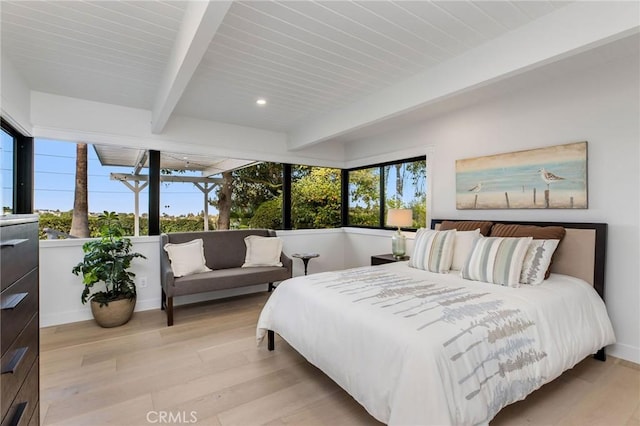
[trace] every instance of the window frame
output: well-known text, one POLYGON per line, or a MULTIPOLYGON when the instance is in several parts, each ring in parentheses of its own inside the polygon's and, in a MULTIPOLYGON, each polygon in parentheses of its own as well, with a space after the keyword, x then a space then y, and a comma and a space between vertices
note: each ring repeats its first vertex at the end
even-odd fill
MULTIPOLYGON (((371 164, 347 169, 343 169, 342 192, 342 227, 347 227, 367 229, 375 229, 394 230, 394 227, 385 226, 385 220, 386 193, 384 167, 400 164, 420 161, 424 161, 427 167, 427 155, 413 157, 380 163, 371 164), (365 225, 349 224, 349 203, 350 199, 349 192, 349 172, 366 169, 378 168, 380 181, 379 190, 380 201, 379 206, 378 225, 365 225)), ((417 231, 417 228, 411 227, 402 227, 401 229, 405 231, 413 232, 417 231)), ((427 179, 428 169, 425 173, 425 179, 427 179)))
MULTIPOLYGON (((341 169, 341 220, 340 227, 351 227, 355 228, 393 230, 394 228, 385 225, 386 190, 385 185, 385 167, 394 165, 419 161, 424 161, 426 168, 425 177, 427 184, 425 191, 427 198, 427 213, 429 209, 429 155, 426 154, 407 158, 341 169), (377 225, 365 225, 349 224, 349 174, 355 170, 378 168, 380 181, 379 190, 379 212, 377 225)), ((2 128, 14 138, 14 143, 19 149, 14 149, 14 180, 13 185, 14 207, 14 213, 32 213, 33 193, 33 138, 22 134, 2 118, 2 128), (23 182, 24 191, 17 191, 16 182, 23 182), (22 206, 21 211, 16 212, 16 206, 22 206), (17 150, 22 152, 16 155, 17 150)), ((150 161, 155 167, 150 166, 149 225, 149 235, 158 235, 160 230, 151 228, 152 218, 157 218, 158 226, 152 228, 159 228, 159 173, 159 159, 153 159, 157 161, 150 161), (151 192, 155 186, 158 193, 156 197, 151 192)), ((282 207, 283 215, 283 230, 292 230, 291 217, 291 182, 292 168, 298 164, 283 163, 283 203, 282 207)), ((402 227, 406 231, 417 231, 414 227, 402 227)), ((160 151, 153 151, 154 156, 159 157, 160 151)))
POLYGON ((33 137, 27 136, 22 133, 8 122, 4 117, 0 117, 0 125, 2 129, 13 138, 13 143, 12 204, 13 214, 29 214, 33 213, 34 186, 34 143, 33 137))

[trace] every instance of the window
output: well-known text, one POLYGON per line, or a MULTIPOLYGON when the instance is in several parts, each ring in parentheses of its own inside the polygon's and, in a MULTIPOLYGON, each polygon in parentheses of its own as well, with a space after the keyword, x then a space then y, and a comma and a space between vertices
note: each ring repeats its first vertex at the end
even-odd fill
POLYGON ((291 223, 292 229, 308 229, 333 228, 341 226, 341 169, 297 165, 292 167, 292 184, 291 223))
POLYGON ((426 157, 420 157, 363 168, 348 170, 349 184, 348 205, 348 226, 385 227, 384 219, 389 208, 411 208, 413 212, 413 228, 425 227, 426 223, 426 157))
MULTIPOLYGON (((208 216, 208 223, 207 230, 215 230, 218 216, 216 205, 216 189, 209 182, 205 182, 201 172, 188 168, 193 166, 185 163, 180 169, 161 169, 160 198, 160 228, 162 233, 200 231, 205 230, 205 209, 208 216), (189 181, 191 178, 204 180, 200 182, 189 181)), ((166 162, 167 157, 171 158, 175 154, 161 152, 161 163, 166 162)), ((143 169, 142 174, 149 175, 148 169, 143 169)))
POLYGON ((1 198, 2 210, 0 214, 9 214, 13 212, 13 195, 14 185, 13 174, 14 168, 13 163, 14 155, 14 137, 3 129, 1 131, 0 160, 1 168, 0 181, 0 185, 2 188, 2 194, 1 198))
MULTIPOLYGON (((53 235, 63 236, 70 233, 74 206, 77 143, 38 139, 35 141, 34 156, 35 179, 34 184, 34 211, 40 214, 40 239, 48 238, 43 228, 53 229, 53 235)), ((98 236, 97 216, 104 211, 114 211, 119 214, 127 235, 135 235, 134 206, 134 192, 119 181, 111 179, 111 173, 130 174, 133 168, 103 165, 93 145, 87 145, 87 179, 88 221, 90 236, 98 236)), ((139 225, 141 235, 146 235, 148 223, 144 215, 148 210, 148 190, 144 189, 139 195, 139 204, 141 217, 139 225)), ((133 149, 121 147, 116 147, 122 156, 133 149)), ((143 169, 140 174, 147 174, 143 169)))
POLYGON ((392 164, 384 166, 385 188, 385 206, 384 217, 386 218, 388 208, 408 208, 412 209, 413 215, 413 228, 425 227, 426 221, 425 160, 419 160, 392 164))
POLYGON ((365 226, 380 226, 380 179, 381 172, 380 167, 373 167, 349 171, 349 216, 348 225, 365 226))
POLYGON ((233 182, 231 214, 231 228, 256 228, 283 229, 282 216, 282 203, 283 167, 281 163, 263 162, 247 167, 232 171, 233 182))

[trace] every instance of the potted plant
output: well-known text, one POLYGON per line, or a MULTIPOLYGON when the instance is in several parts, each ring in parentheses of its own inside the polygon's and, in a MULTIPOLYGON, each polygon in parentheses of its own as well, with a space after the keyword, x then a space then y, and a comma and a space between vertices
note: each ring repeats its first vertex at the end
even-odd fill
POLYGON ((84 259, 71 270, 76 275, 82 275, 84 286, 81 298, 83 305, 89 300, 91 304, 91 309, 96 322, 103 327, 114 327, 127 323, 131 317, 136 303, 136 287, 133 278, 136 275, 128 270, 134 258, 146 258, 142 254, 131 252, 132 246, 131 240, 123 236, 124 231, 116 213, 106 211, 99 216, 100 239, 88 241, 83 245, 84 259), (91 292, 93 285, 100 282, 104 283, 105 290, 91 292))

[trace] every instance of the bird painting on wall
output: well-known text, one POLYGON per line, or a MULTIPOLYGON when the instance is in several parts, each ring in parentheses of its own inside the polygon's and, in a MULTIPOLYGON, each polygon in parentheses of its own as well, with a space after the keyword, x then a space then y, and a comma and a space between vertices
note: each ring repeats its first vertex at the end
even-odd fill
POLYGON ((478 198, 478 193, 481 191, 482 187, 482 182, 478 182, 478 184, 468 190, 468 192, 476 193, 475 194, 473 208, 477 208, 478 198))
POLYGON ((544 168, 542 168, 537 172, 539 172, 542 179, 547 185, 547 189, 549 189, 550 184, 565 180, 565 178, 555 175, 555 174, 548 171, 544 168))
POLYGON ((479 182, 478 184, 468 190, 470 192, 479 193, 481 191, 482 187, 482 182, 479 182))

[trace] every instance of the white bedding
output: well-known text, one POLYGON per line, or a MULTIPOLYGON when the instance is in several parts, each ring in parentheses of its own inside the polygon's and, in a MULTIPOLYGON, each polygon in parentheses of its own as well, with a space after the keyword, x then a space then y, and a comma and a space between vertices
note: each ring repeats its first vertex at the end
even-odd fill
POLYGON ((602 347, 614 343, 614 334, 603 303, 591 286, 577 278, 554 274, 540 286, 505 287, 461 279, 456 273, 436 274, 408 267, 406 261, 391 264, 296 277, 281 283, 265 305, 258 322, 257 337, 259 343, 269 329, 275 331, 308 360, 322 370, 366 408, 369 413, 382 422, 399 425, 483 424, 491 420, 501 408, 524 397, 602 347))

